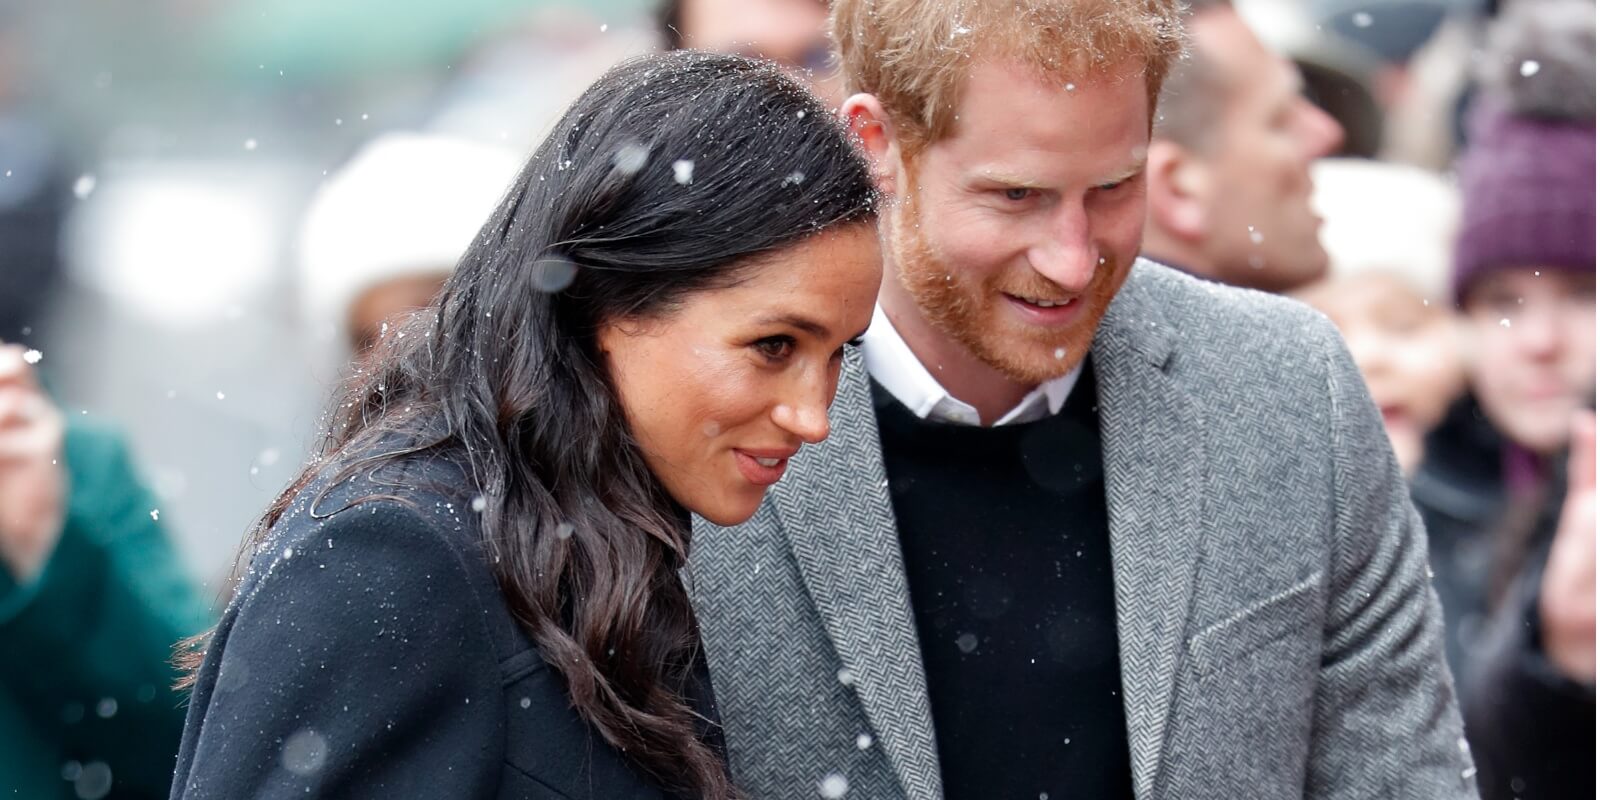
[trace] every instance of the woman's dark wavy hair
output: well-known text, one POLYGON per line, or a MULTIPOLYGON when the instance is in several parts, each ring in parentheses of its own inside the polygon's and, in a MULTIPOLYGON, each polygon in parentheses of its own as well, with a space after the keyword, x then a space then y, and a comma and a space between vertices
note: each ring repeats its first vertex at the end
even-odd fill
POLYGON ((476 486, 461 487, 466 497, 482 496, 481 538, 507 603, 550 665, 562 673, 575 709, 604 739, 665 786, 700 797, 735 796, 718 755, 695 735, 700 721, 682 697, 698 642, 696 622, 679 574, 689 551, 687 516, 645 466, 596 347, 596 330, 608 321, 662 317, 689 293, 730 285, 762 257, 829 229, 873 220, 876 199, 868 169, 842 124, 808 92, 772 65, 737 57, 683 51, 635 58, 613 68, 578 99, 533 156, 446 284, 435 307, 383 341, 375 358, 342 386, 320 456, 273 502, 248 539, 250 553, 318 475, 332 469, 340 479, 434 453, 463 462, 476 486), (396 452, 384 449, 396 439, 411 443, 396 452))

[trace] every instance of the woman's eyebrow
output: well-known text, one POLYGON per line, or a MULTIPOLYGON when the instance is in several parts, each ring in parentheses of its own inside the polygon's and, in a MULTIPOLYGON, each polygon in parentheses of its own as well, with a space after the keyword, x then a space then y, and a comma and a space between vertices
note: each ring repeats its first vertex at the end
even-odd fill
POLYGON ((779 324, 791 326, 819 338, 826 339, 830 334, 830 330, 826 325, 801 315, 793 313, 785 313, 764 316, 758 319, 757 323, 763 325, 770 325, 779 324))

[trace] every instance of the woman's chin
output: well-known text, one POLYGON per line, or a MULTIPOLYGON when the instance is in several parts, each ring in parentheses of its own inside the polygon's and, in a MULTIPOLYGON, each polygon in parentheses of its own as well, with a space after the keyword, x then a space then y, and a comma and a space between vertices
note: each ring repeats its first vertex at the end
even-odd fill
POLYGON ((755 515, 765 494, 764 490, 750 493, 748 497, 743 493, 717 498, 713 501, 689 506, 691 512, 715 525, 722 527, 732 527, 742 524, 755 515))

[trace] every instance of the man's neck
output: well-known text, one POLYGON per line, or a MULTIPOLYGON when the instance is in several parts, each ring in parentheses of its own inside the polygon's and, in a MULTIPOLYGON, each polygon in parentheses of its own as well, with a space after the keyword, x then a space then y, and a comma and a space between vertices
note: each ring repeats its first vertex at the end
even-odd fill
POLYGON ((1036 387, 1019 383, 976 358, 961 344, 952 340, 929 324, 898 285, 888 286, 889 279, 880 295, 880 305, 901 338, 930 375, 953 397, 975 408, 983 425, 991 425, 1017 406, 1036 387))
POLYGON ((1140 255, 1157 262, 1180 270, 1197 277, 1213 280, 1219 280, 1218 271, 1210 258, 1198 248, 1193 247, 1165 236, 1152 225, 1147 224, 1143 243, 1140 255))

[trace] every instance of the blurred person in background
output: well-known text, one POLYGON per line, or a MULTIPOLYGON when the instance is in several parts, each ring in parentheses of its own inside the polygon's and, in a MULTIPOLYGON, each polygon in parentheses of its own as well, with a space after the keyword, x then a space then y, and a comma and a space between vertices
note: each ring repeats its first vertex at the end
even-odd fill
POLYGON ((183 724, 183 710, 172 688, 179 674, 169 662, 175 642, 204 628, 210 615, 163 531, 156 501, 137 479, 120 438, 105 429, 67 418, 42 390, 32 365, 37 353, 16 345, 0 345, 0 742, 0 795, 31 798, 165 798, 183 724))
POLYGON ((825 0, 662 0, 657 8, 657 19, 664 45, 669 49, 684 48, 737 54, 773 60, 807 83, 830 108, 842 102, 845 96, 841 77, 832 59, 831 47, 826 35, 828 4, 825 0))
MULTIPOLYGON (((1436 431, 1465 389, 1466 367, 1460 322, 1454 310, 1450 284, 1452 255, 1460 219, 1460 193, 1442 177, 1415 167, 1354 159, 1328 159, 1315 164, 1313 205, 1326 221, 1321 237, 1331 257, 1328 276, 1292 294, 1328 315, 1339 328, 1383 416, 1384 426, 1403 471, 1430 501, 1439 490, 1436 474, 1440 463, 1448 464, 1458 445, 1436 431), (1419 470, 1429 454, 1431 467, 1419 478, 1419 470)), ((1429 520, 1430 565, 1443 613, 1447 659, 1458 678, 1465 665, 1463 644, 1482 623, 1482 591, 1491 553, 1477 530, 1429 520)))
POLYGON ((506 191, 521 165, 521 156, 513 149, 442 135, 390 132, 370 142, 320 188, 310 203, 300 231, 298 253, 302 305, 311 321, 332 325, 345 355, 363 357, 387 331, 397 330, 411 313, 430 304, 488 216, 506 191))
MULTIPOLYGON (((1582 0, 1528 0, 1509 4, 1490 32, 1480 89, 1469 117, 1468 144, 1457 167, 1465 208, 1454 268, 1454 290, 1469 330, 1471 405, 1492 432, 1474 461, 1462 460, 1456 471, 1476 470, 1477 482, 1456 484, 1462 490, 1496 499, 1483 517, 1456 520, 1456 524, 1478 524, 1497 552, 1486 589, 1493 620, 1464 679, 1463 706, 1486 797, 1581 797, 1594 795, 1595 563, 1594 470, 1595 302, 1595 6, 1582 0)), ((1434 517, 1447 516, 1451 509, 1436 505, 1423 510, 1434 517)))
POLYGON ((1186 22, 1191 51, 1163 90, 1148 154, 1148 207, 1142 255, 1159 262, 1222 283, 1273 292, 1286 292, 1320 278, 1327 269, 1327 254, 1318 239, 1320 220, 1311 208, 1311 163, 1338 150, 1343 134, 1336 120, 1301 96, 1302 78, 1290 62, 1267 49, 1227 0, 1197 0, 1186 22))
POLYGON ((18 5, 0 5, 0 340, 39 346, 39 328, 51 310, 61 270, 61 232, 72 198, 72 179, 68 176, 59 143, 26 98, 26 47, 18 19, 25 13, 18 5))

